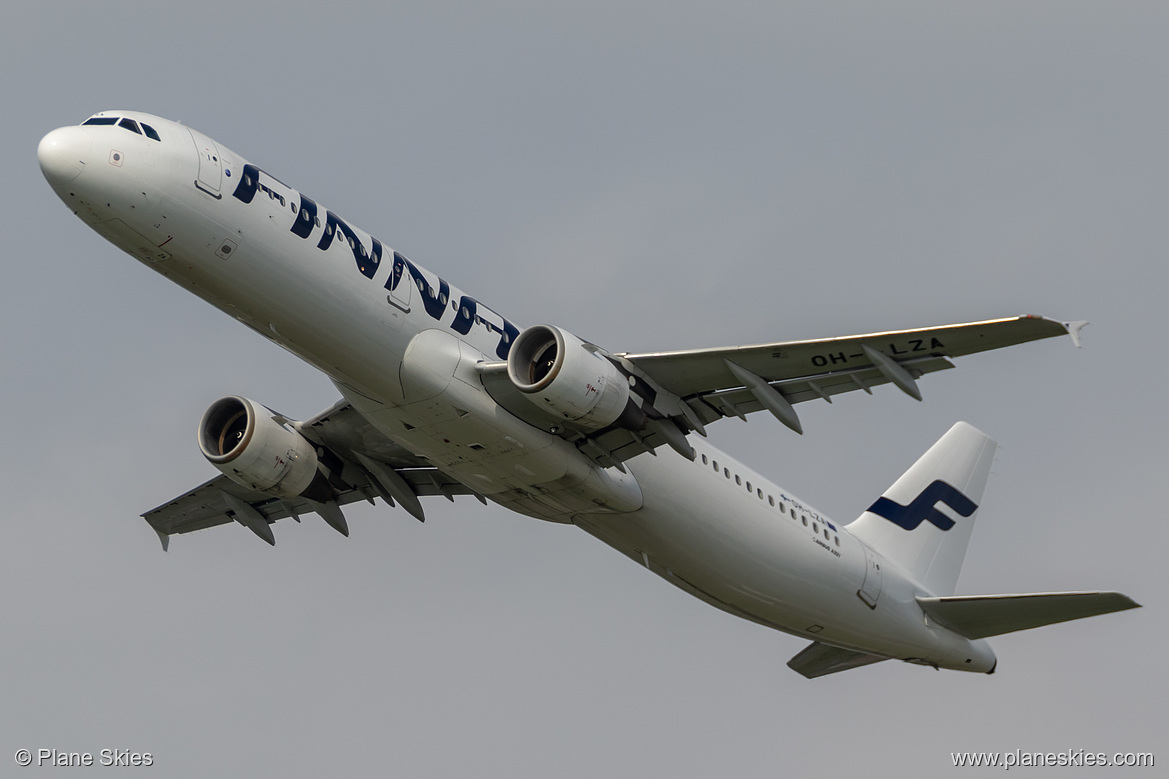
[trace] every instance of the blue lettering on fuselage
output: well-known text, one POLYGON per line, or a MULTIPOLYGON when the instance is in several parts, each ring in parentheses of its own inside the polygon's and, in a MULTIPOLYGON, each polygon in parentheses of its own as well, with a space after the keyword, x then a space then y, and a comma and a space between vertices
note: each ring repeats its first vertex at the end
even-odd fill
MULTIPOLYGON (((462 295, 454 308, 456 313, 450 328, 462 335, 468 335, 472 326, 477 324, 492 332, 499 334, 500 338, 496 348, 496 356, 502 360, 507 358, 511 345, 520 330, 496 312, 470 296, 462 295), (483 315, 489 314, 500 319, 498 326, 483 315)), ((387 290, 393 291, 408 277, 407 282, 417 287, 422 298, 424 309, 434 320, 442 320, 450 295, 448 282, 437 276, 438 286, 437 292, 419 268, 398 252, 394 252, 393 268, 385 286, 387 290)))
POLYGON ((382 254, 382 246, 379 240, 371 236, 372 248, 371 252, 367 254, 366 249, 354 230, 342 219, 326 209, 326 222, 325 229, 317 246, 318 249, 327 250, 332 243, 335 233, 341 234, 347 242, 353 255, 356 265, 361 273, 368 278, 372 279, 380 265, 382 254))
POLYGON ((251 203, 257 191, 259 180, 259 169, 255 166, 251 164, 245 164, 243 174, 240 178, 233 196, 237 199, 244 203, 251 203))
POLYGON ((301 195, 301 207, 291 230, 294 234, 303 239, 308 239, 315 224, 317 213, 317 206, 309 197, 301 195))
POLYGON ((440 320, 444 314, 449 297, 449 284, 439 276, 438 283, 439 287, 437 292, 418 267, 402 256, 413 282, 419 290, 426 312, 434 319, 440 320))
MULTIPOLYGON (((501 360, 506 359, 519 329, 496 312, 471 297, 463 295, 454 307, 455 315, 450 328, 462 335, 469 334, 474 324, 500 335, 495 355, 501 360), (487 318, 487 314, 499 320, 498 325, 487 318)), ((418 288, 425 313, 438 322, 444 317, 450 297, 450 286, 443 278, 437 277, 438 289, 434 288, 419 268, 398 252, 394 252, 391 273, 385 284, 386 290, 393 291, 405 280, 418 288)), ((335 234, 340 234, 348 244, 359 272, 369 279, 373 279, 379 269, 383 254, 383 243, 371 235, 371 247, 368 251, 352 227, 326 208, 322 233, 316 247, 324 252, 331 247, 335 234)), ((260 182, 261 174, 280 182, 253 164, 247 163, 232 196, 246 204, 252 203, 258 190, 264 191, 284 204, 285 198, 260 182)), ((302 194, 299 209, 290 230, 293 235, 306 240, 320 223, 318 206, 312 199, 302 194)))

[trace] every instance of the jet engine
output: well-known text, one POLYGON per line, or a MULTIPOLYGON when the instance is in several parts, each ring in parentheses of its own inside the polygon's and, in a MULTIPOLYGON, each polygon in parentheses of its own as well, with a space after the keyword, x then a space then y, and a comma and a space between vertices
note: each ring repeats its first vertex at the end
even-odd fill
POLYGON ((628 380, 598 348, 561 329, 548 325, 536 325, 526 329, 518 335, 509 352, 507 363, 509 379, 536 406, 577 427, 589 430, 601 429, 615 423, 636 429, 645 425, 645 415, 632 399, 628 380))
POLYGON ((279 497, 301 496, 323 502, 333 495, 326 478, 318 468, 318 459, 314 446, 269 409, 243 397, 233 396, 220 399, 210 406, 201 419, 198 437, 200 449, 208 461, 233 481, 245 487, 279 497))

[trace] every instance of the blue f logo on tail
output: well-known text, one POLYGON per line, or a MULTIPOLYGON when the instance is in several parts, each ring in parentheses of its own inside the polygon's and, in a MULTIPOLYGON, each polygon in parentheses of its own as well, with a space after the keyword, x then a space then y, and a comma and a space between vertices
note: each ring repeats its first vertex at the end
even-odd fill
POLYGON ((903 506, 888 498, 882 496, 867 510, 884 518, 909 531, 916 529, 923 521, 927 521, 944 531, 951 529, 955 523, 936 508, 937 503, 942 502, 962 517, 969 517, 977 509, 977 505, 951 485, 941 480, 936 480, 928 486, 907 506, 903 506))

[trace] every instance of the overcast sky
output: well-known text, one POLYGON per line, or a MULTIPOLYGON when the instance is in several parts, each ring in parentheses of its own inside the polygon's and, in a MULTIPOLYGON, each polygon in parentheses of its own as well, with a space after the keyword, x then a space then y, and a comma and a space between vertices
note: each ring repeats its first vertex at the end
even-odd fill
POLYGON ((0 28, 5 280, 0 286, 0 397, 8 417, 0 461, 5 504, 0 532, 0 774, 22 776, 11 761, 17 748, 152 752, 154 769, 61 769, 170 776, 803 776, 927 777, 949 771, 952 751, 1152 751, 1166 764, 1166 612, 1166 349, 1169 15, 1164 3, 991 2, 971 3, 443 3, 227 3, 27 3, 0 28), (922 404, 889 387, 801 407, 803 438, 764 415, 711 427, 713 442, 843 523, 854 518, 957 419, 973 422, 1002 445, 959 586, 959 594, 1117 588, 1146 608, 992 639, 1000 664, 993 677, 946 672, 889 662, 809 682, 784 666, 807 642, 727 616, 682 593, 575 528, 541 523, 472 501, 428 501, 426 525, 384 505, 353 507, 348 541, 314 517, 278 523, 274 550, 237 525, 173 539, 168 555, 139 514, 214 475, 194 443, 198 418, 216 397, 238 393, 305 419, 337 399, 325 377, 114 248, 71 215, 42 179, 34 153, 41 135, 106 108, 146 110, 196 127, 523 325, 550 321, 614 351, 660 350, 821 337, 1030 313, 1093 321, 1079 351, 1066 338, 958 360, 958 369, 922 379, 922 404))

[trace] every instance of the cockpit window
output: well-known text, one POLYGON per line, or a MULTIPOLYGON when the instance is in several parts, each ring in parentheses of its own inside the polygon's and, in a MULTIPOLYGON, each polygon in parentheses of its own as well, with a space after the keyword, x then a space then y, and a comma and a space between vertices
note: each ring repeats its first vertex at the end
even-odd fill
POLYGON ((156 130, 147 124, 138 122, 128 117, 124 118, 103 116, 95 116, 86 120, 82 125, 106 125, 104 126, 116 125, 135 133, 140 134, 144 134, 149 138, 156 141, 161 141, 161 138, 156 130))

